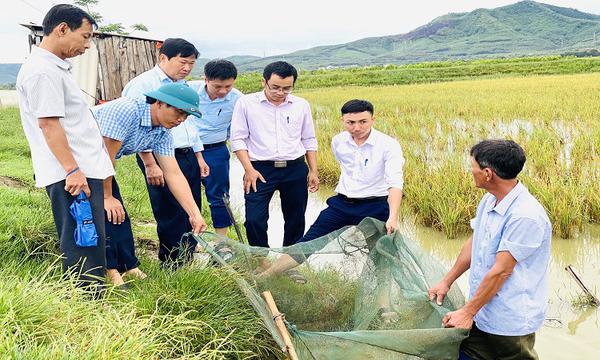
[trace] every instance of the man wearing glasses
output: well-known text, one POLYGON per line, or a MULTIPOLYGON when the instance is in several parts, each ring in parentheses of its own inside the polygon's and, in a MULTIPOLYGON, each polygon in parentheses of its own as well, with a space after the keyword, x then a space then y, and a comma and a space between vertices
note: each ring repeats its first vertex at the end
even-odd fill
POLYGON ((284 246, 292 245, 302 237, 305 227, 305 213, 309 191, 314 192, 318 190, 319 184, 316 155, 317 145, 310 107, 307 101, 291 94, 297 77, 297 71, 290 63, 280 61, 269 64, 264 68, 262 81, 263 91, 241 97, 234 108, 231 127, 231 146, 245 170, 244 178, 245 208, 246 217, 245 226, 250 245, 268 247, 267 224, 269 216, 269 203, 275 190, 279 190, 284 221, 284 246))

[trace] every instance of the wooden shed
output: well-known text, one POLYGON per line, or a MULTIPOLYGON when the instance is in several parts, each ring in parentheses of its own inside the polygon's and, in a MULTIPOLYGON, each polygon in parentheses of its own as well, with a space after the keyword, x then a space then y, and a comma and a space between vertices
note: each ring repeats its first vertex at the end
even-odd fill
MULTIPOLYGON (((155 66, 158 60, 159 50, 162 44, 162 40, 158 40, 136 36, 132 36, 95 32, 93 38, 92 47, 84 54, 68 60, 74 65, 72 71, 82 90, 88 95, 90 106, 99 102, 112 100, 121 96, 122 89, 131 79, 155 66)), ((20 24, 31 31, 28 37, 30 46, 40 44, 43 36, 42 26, 34 24, 20 24)))

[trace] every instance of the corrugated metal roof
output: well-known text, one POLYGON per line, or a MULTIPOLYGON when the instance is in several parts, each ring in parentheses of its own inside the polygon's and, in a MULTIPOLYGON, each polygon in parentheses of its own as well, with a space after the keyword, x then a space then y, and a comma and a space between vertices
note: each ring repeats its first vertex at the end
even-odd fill
MULTIPOLYGON (((165 40, 161 40, 153 38, 143 36, 139 35, 123 35, 112 33, 107 33, 94 31, 94 36, 102 38, 103 37, 112 36, 132 39, 145 40, 158 42, 162 42, 165 40)), ((22 23, 20 25, 29 29, 33 31, 42 31, 42 26, 34 23, 22 23)))

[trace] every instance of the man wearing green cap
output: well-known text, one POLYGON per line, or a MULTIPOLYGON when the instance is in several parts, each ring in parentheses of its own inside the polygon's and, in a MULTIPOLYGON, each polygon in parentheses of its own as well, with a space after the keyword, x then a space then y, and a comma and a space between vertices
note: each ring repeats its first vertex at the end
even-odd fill
MULTIPOLYGON (((124 155, 136 154, 141 151, 151 149, 163 171, 166 183, 177 201, 189 216, 190 229, 195 233, 203 232, 207 226, 193 197, 190 188, 177 163, 174 156, 173 140, 169 130, 185 121, 188 115, 202 116, 198 110, 199 98, 196 92, 184 84, 173 83, 164 85, 156 90, 145 93, 145 99, 123 97, 92 109, 98 123, 112 162, 124 155)), ((139 263, 135 253, 133 237, 130 220, 123 206, 118 184, 113 176, 104 180, 104 205, 106 213, 106 225, 107 241, 106 250, 108 278, 116 285, 124 284, 121 273, 144 279, 145 275, 138 267, 139 263)), ((189 248, 193 249, 196 244, 190 244, 189 248)))

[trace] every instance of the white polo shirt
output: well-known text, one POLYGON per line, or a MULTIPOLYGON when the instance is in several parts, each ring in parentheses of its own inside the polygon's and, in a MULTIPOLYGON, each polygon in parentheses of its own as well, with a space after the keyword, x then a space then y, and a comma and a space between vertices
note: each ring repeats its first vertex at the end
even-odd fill
POLYGON ((98 126, 88 106, 85 98, 79 86, 75 81, 70 71, 71 64, 48 51, 33 45, 30 56, 20 69, 16 82, 22 125, 31 150, 31 154, 37 187, 44 187, 65 179, 66 172, 49 148, 41 130, 39 126, 39 118, 58 117, 63 128, 72 154, 80 169, 87 178, 104 179, 114 174, 114 170, 106 149, 98 126))
POLYGON ((403 168, 404 160, 401 147, 397 140, 372 128, 368 138, 362 145, 358 146, 347 131, 342 132, 333 137, 331 144, 334 156, 340 165, 341 169, 340 179, 335 191, 351 198, 362 198, 378 196, 387 196, 390 188, 403 189, 403 168))

